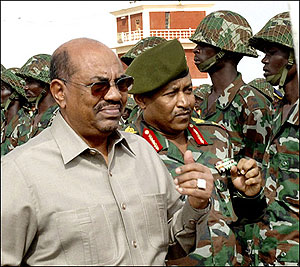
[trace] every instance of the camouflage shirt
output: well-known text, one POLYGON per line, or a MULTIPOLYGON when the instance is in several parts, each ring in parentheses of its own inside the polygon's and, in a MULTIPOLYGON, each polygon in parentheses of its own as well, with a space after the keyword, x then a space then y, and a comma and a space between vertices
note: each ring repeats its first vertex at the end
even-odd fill
POLYGON ((283 102, 276 110, 270 142, 265 152, 263 163, 263 177, 265 177, 265 194, 267 198, 268 205, 266 213, 262 221, 255 225, 254 236, 255 236, 252 251, 253 265, 256 266, 261 262, 269 264, 284 265, 290 266, 295 265, 299 265, 299 98, 290 111, 286 119, 283 122, 282 113, 283 102))
POLYGON ((58 105, 54 104, 45 111, 41 117, 37 127, 33 127, 33 123, 37 112, 32 113, 26 112, 22 107, 18 112, 12 119, 9 123, 5 132, 5 138, 3 143, 1 143, 1 155, 5 155, 12 150, 17 146, 25 143, 31 138, 37 135, 44 129, 51 125, 53 119, 59 109, 58 105))
MULTIPOLYGON (((241 258, 236 255, 240 252, 240 248, 236 241, 235 235, 230 226, 233 222, 237 222, 237 208, 233 209, 231 198, 234 191, 230 176, 220 175, 214 165, 218 161, 227 157, 233 157, 233 151, 229 140, 227 131, 221 126, 213 122, 204 121, 198 118, 192 118, 188 128, 185 132, 188 140, 188 145, 187 149, 192 151, 195 162, 197 162, 209 167, 214 177, 214 190, 212 196, 214 201, 208 221, 208 227, 206 232, 199 235, 197 242, 197 249, 186 257, 174 261, 170 261, 169 264, 175 265, 219 266, 232 265, 236 265, 241 258)), ((148 141, 159 154, 173 177, 176 176, 175 169, 184 164, 183 155, 176 146, 143 120, 142 111, 136 118, 136 120, 125 127, 125 131, 141 135, 148 141)), ((241 207, 244 206, 240 201, 241 207)))
POLYGON ((208 97, 211 92, 207 92, 199 104, 200 114, 200 118, 211 121, 217 122, 224 126, 228 130, 234 149, 234 153, 237 157, 239 159, 243 157, 249 157, 254 159, 261 164, 263 159, 263 155, 271 132, 272 110, 273 110, 271 102, 266 99, 258 90, 247 85, 243 81, 240 72, 237 77, 224 91, 211 106, 208 106, 208 97))

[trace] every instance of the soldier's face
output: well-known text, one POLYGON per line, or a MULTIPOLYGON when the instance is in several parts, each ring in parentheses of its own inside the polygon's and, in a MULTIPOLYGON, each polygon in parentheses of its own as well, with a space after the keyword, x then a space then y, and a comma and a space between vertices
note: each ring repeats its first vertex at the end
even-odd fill
POLYGON ((197 46, 193 49, 194 57, 194 62, 196 66, 202 63, 212 57, 216 55, 219 51, 219 50, 212 46, 204 43, 199 43, 201 44, 197 44, 197 46))
POLYGON ((62 111, 63 115, 66 120, 77 133, 86 140, 90 141, 101 136, 107 136, 118 127, 119 121, 127 100, 127 92, 121 92, 114 82, 123 75, 124 71, 121 63, 113 52, 102 46, 93 43, 90 45, 70 48, 70 58, 77 70, 71 77, 64 87, 65 102, 62 111), (72 83, 80 83, 86 85, 103 81, 109 81, 110 87, 104 94, 93 94, 90 87, 86 87, 82 85, 77 85, 72 83))
POLYGON ((12 94, 13 90, 11 87, 12 86, 10 86, 4 82, 1 81, 1 103, 5 103, 8 99, 11 94, 12 94))
POLYGON ((263 74, 265 77, 279 73, 280 69, 288 63, 289 51, 283 47, 282 46, 274 45, 266 45, 264 51, 265 55, 263 59, 260 61, 264 64, 263 71, 264 69, 264 74, 263 74))
POLYGON ((144 117, 147 123, 158 129, 162 132, 168 135, 176 135, 185 130, 188 126, 195 103, 195 99, 194 95, 192 91, 192 84, 190 74, 185 77, 172 81, 150 97, 143 98, 144 108, 144 117))
POLYGON ((30 98, 34 98, 39 96, 45 87, 45 85, 37 80, 31 78, 27 78, 27 77, 23 79, 26 81, 26 84, 24 88, 25 90, 26 97, 30 98))

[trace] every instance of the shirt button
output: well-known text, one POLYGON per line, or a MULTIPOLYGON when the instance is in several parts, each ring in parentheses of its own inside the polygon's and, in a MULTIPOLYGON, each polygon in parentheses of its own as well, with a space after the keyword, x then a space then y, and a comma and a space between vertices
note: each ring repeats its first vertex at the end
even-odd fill
POLYGON ((134 248, 137 248, 137 242, 136 241, 132 241, 132 244, 134 248))
POLYGON ((92 149, 89 151, 91 155, 95 155, 97 152, 94 150, 92 149))
POLYGON ((196 223, 197 222, 193 219, 190 219, 189 222, 190 224, 195 225, 196 223))
POLYGON ((283 257, 285 257, 286 256, 286 252, 281 252, 280 256, 283 257))
POLYGON ((110 170, 109 172, 109 176, 112 176, 112 172, 110 170))
POLYGON ((125 210, 126 210, 126 204, 124 203, 122 203, 121 206, 122 209, 125 210))

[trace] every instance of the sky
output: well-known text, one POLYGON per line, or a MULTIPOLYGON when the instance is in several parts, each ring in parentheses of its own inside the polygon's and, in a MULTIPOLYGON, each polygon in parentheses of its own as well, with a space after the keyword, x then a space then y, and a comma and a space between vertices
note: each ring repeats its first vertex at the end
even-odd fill
MULTIPOLYGON (((1 1, 1 62, 6 68, 17 67, 21 67, 31 56, 43 53, 52 54, 56 48, 65 42, 78 37, 86 37, 98 40, 112 48, 117 45, 117 38, 116 19, 110 12, 142 4, 161 3, 178 3, 179 1, 137 1, 98 1, 1 1)), ((215 5, 206 12, 208 13, 218 10, 231 10, 245 17, 251 26, 254 34, 258 32, 266 23, 269 19, 277 14, 285 11, 289 11, 290 6, 290 2, 297 2, 299 8, 299 1, 180 1, 181 3, 214 3, 215 5)), ((237 68, 243 75, 245 81, 249 82, 253 79, 259 77, 263 77, 262 65, 261 61, 263 54, 259 52, 259 58, 254 58, 244 57, 237 68)), ((299 10, 297 15, 299 18, 299 10)))

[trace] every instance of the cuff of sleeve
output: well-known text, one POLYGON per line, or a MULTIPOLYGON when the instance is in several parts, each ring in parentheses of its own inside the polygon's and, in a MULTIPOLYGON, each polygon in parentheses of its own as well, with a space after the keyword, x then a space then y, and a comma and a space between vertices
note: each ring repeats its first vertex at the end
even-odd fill
POLYGON ((195 229, 196 228, 196 224, 201 222, 202 217, 208 214, 212 206, 212 202, 213 200, 211 197, 209 200, 208 206, 204 209, 196 209, 191 206, 187 198, 183 209, 183 224, 187 226, 187 227, 191 229, 195 229))
POLYGON ((255 200, 262 199, 264 196, 264 188, 262 187, 259 193, 253 196, 248 196, 239 191, 235 191, 233 194, 233 197, 242 198, 242 199, 255 200))

